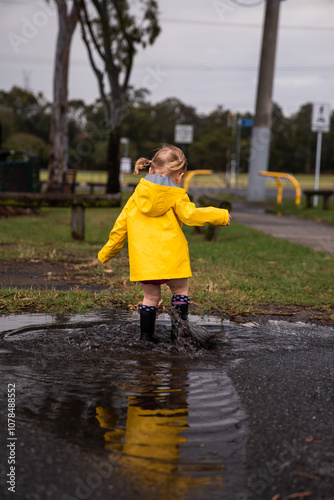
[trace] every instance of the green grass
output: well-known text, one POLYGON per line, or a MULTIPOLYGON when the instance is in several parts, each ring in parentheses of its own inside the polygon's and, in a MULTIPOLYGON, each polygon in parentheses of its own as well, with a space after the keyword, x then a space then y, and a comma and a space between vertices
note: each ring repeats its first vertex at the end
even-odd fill
MULTIPOLYGON (((228 314, 244 311, 254 311, 293 307, 324 311, 325 317, 333 319, 333 283, 334 259, 320 252, 265 235, 257 231, 234 222, 229 228, 220 228, 217 242, 205 242, 202 234, 195 234, 192 227, 184 227, 189 244, 193 274, 191 281, 191 298, 201 311, 223 310, 228 314)), ((126 246, 115 259, 104 265, 98 262, 97 253, 107 240, 109 232, 119 213, 119 209, 86 209, 86 240, 82 242, 71 241, 70 232, 70 209, 52 208, 41 210, 40 215, 15 217, 0 220, 0 260, 9 260, 65 263, 78 282, 85 284, 100 284, 110 288, 102 293, 93 293, 75 288, 68 292, 53 291, 0 289, 0 314, 25 311, 46 312, 81 312, 111 305, 136 306, 142 297, 141 286, 128 281, 128 258, 126 246)), ((171 298, 167 288, 163 286, 163 304, 168 305, 171 298)), ((56 274, 52 279, 56 283, 58 278, 56 274)))
POLYGON ((299 305, 305 307, 330 307, 333 303, 333 283, 330 271, 333 267, 334 259, 328 256, 296 244, 267 236, 248 227, 233 223, 230 228, 222 228, 217 243, 207 243, 202 241, 200 236, 189 235, 193 272, 198 285, 192 296, 200 302, 217 303, 230 309, 267 304, 274 304, 282 306, 299 305))
POLYGON ((298 207, 292 200, 283 201, 281 205, 272 205, 272 211, 276 213, 280 213, 286 215, 296 215, 314 220, 328 222, 326 223, 334 224, 334 201, 330 201, 330 209, 326 210, 322 209, 323 205, 322 199, 319 198, 318 207, 312 208, 307 208, 304 199, 298 207))

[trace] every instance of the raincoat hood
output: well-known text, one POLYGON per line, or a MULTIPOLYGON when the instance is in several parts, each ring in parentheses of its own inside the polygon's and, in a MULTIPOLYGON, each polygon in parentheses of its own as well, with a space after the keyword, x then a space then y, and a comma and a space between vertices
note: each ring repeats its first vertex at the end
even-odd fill
POLYGON ((143 178, 142 178, 137 187, 134 194, 134 200, 140 212, 149 217, 158 217, 163 215, 174 206, 177 201, 184 196, 186 192, 185 189, 179 187, 171 181, 172 180, 168 177, 156 174, 151 174, 143 178))

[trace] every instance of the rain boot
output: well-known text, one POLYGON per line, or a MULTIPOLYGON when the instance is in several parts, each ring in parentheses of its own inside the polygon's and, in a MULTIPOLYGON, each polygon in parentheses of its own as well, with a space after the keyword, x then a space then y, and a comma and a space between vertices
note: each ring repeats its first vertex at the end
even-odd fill
POLYGON ((144 341, 148 341, 152 342, 157 343, 157 339, 154 335, 156 315, 157 311, 157 307, 152 306, 148 306, 140 305, 140 340, 144 341))
POLYGON ((171 319, 172 328, 171 329, 171 342, 175 341, 179 337, 190 337, 190 331, 188 319, 188 315, 189 303, 190 301, 188 296, 173 296, 172 302, 171 319))

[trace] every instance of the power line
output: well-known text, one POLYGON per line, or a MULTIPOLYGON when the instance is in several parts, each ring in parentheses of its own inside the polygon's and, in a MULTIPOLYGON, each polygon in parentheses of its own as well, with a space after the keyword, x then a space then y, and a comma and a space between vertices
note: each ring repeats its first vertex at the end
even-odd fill
MULTIPOLYGON (((162 22, 182 24, 195 25, 202 25, 230 28, 234 27, 239 28, 262 29, 262 24, 236 23, 232 23, 220 21, 204 21, 198 20, 178 19, 162 18, 161 20, 162 22)), ((334 27, 328 26, 323 27, 321 26, 306 26, 280 25, 280 29, 297 30, 310 31, 308 30, 317 31, 327 31, 334 32, 334 27)))
MULTIPOLYGON (((187 64, 161 64, 158 62, 151 61, 146 63, 141 63, 135 64, 134 68, 155 68, 180 71, 228 71, 253 72, 258 70, 258 66, 226 65, 213 65, 199 64, 195 65, 187 64)), ((21 62, 26 64, 28 63, 38 65, 44 65, 47 63, 53 64, 53 60, 47 57, 27 56, 19 58, 11 56, 7 54, 0 54, 0 61, 14 64, 16 65, 21 62)), ((300 72, 309 71, 330 72, 334 71, 334 66, 278 66, 277 71, 300 72)), ((87 62, 78 60, 72 59, 71 64, 74 66, 87 66, 87 62)))
MULTIPOLYGON (((186 65, 182 64, 178 65, 174 64, 169 64, 150 63, 146 64, 137 64, 136 67, 140 67, 151 68, 157 67, 161 69, 171 69, 176 70, 207 71, 257 71, 259 67, 255 66, 235 66, 231 65, 227 66, 192 65, 186 65)), ((334 66, 282 66, 278 66, 276 70, 283 71, 334 71, 334 66)))
MULTIPOLYGON (((161 18, 161 22, 181 24, 196 25, 203 25, 230 28, 262 29, 262 24, 241 23, 237 23, 218 21, 207 21, 197 20, 181 19, 165 18, 161 18)), ((312 26, 284 25, 280 25, 280 29, 292 30, 311 31, 327 31, 332 32, 334 31, 334 27, 328 26, 312 26)), ((28 4, 26 0, 0 0, 0 4, 3 4, 13 6, 19 6, 24 4, 28 4)), ((29 3, 34 3, 34 0, 33 0, 29 3)))

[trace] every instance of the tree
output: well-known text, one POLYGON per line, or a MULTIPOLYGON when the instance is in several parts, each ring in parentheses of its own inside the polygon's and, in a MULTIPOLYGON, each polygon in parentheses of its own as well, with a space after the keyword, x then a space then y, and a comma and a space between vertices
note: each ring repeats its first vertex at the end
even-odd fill
POLYGON ((0 91, 0 118, 3 128, 3 141, 10 135, 17 132, 22 132, 35 135, 47 142, 48 138, 50 115, 50 103, 47 102, 43 94, 40 92, 36 95, 29 91, 13 86, 8 92, 4 91, 0 91))
POLYGON ((38 136, 23 132, 10 135, 3 145, 4 150, 25 151, 34 154, 38 156, 40 161, 40 168, 46 168, 47 162, 47 156, 48 146, 46 142, 38 136))
POLYGON ((90 0, 93 8, 89 9, 87 0, 83 0, 83 7, 79 14, 83 40, 87 48, 89 60, 97 79, 100 95, 104 110, 105 122, 102 126, 103 130, 108 130, 107 168, 108 172, 107 193, 115 193, 120 191, 119 173, 120 163, 120 147, 121 129, 126 107, 127 93, 134 57, 139 46, 144 47, 153 43, 160 31, 157 18, 158 12, 157 2, 153 0, 140 0, 136 6, 136 13, 131 12, 129 0, 90 0), (109 87, 109 94, 105 88, 105 76, 109 87), (139 15, 140 10, 138 4, 141 4, 142 9, 139 15))
POLYGON ((67 167, 68 157, 68 126, 67 121, 68 99, 68 78, 70 47, 73 35, 78 19, 78 13, 81 7, 81 0, 73 1, 72 8, 69 9, 66 0, 54 0, 57 6, 59 26, 56 47, 56 52, 54 66, 53 95, 53 101, 49 142, 48 175, 48 190, 60 190, 62 184, 63 174, 67 167))

